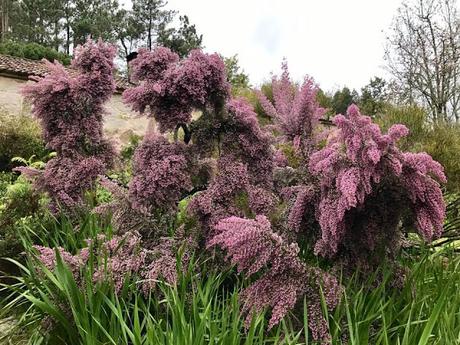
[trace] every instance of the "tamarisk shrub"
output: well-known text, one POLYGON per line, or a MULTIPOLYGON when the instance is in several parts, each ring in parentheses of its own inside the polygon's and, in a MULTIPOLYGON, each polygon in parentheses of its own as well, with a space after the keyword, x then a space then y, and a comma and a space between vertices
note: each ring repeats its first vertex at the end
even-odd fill
POLYGON ((302 296, 307 296, 309 319, 309 325, 314 339, 325 341, 329 340, 328 324, 322 315, 320 301, 320 289, 323 288, 325 292, 325 300, 328 308, 333 309, 338 303, 340 290, 337 280, 332 276, 315 268, 310 267, 299 259, 298 254, 300 250, 296 243, 288 244, 277 234, 272 232, 269 220, 265 216, 259 215, 254 219, 245 219, 232 216, 222 220, 215 226, 216 234, 213 239, 209 241, 208 246, 219 245, 225 249, 232 262, 237 265, 239 273, 243 271, 249 276, 261 273, 256 280, 241 293, 244 301, 243 310, 248 313, 247 322, 250 323, 253 313, 263 311, 267 306, 272 308, 269 329, 276 324, 291 310, 302 296))
POLYGON ((224 63, 217 54, 208 55, 198 50, 193 50, 187 58, 179 62, 179 58, 177 54, 164 47, 158 47, 152 52, 144 49, 139 51, 139 55, 132 63, 133 76, 142 83, 137 86, 125 91, 124 98, 136 111, 144 112, 147 107, 149 108, 149 116, 153 116, 158 123, 161 132, 174 129, 179 125, 188 124, 191 120, 192 110, 196 109, 203 110, 207 107, 222 107, 225 99, 229 96, 229 85, 226 79, 224 63))
POLYGON ((319 179, 320 194, 316 212, 321 229, 321 236, 315 246, 315 253, 332 258, 345 255, 354 258, 370 258, 375 259, 398 246, 400 220, 405 216, 414 223, 416 231, 428 242, 440 236, 445 213, 445 206, 438 181, 446 182, 442 166, 425 153, 406 153, 399 150, 396 145, 397 141, 409 133, 404 125, 393 125, 386 134, 382 134, 379 127, 371 121, 369 117, 361 115, 357 106, 353 105, 349 107, 346 115, 338 115, 332 120, 338 129, 335 137, 322 149, 310 156, 309 171, 319 179))
POLYGON ((257 95, 262 108, 268 116, 272 118, 275 124, 275 128, 281 133, 284 139, 294 144, 296 148, 307 152, 304 154, 309 154, 314 145, 313 136, 313 132, 318 123, 318 120, 325 114, 325 109, 320 106, 316 99, 318 88, 315 84, 312 78, 305 78, 300 87, 291 82, 289 74, 287 62, 285 60, 282 64, 282 72, 281 77, 273 76, 272 82, 273 104, 261 91, 257 91, 257 95))
POLYGON ((135 152, 133 162, 133 178, 129 186, 130 197, 134 208, 147 213, 153 209, 159 209, 167 211, 174 211, 176 208, 176 204, 181 198, 182 192, 190 190, 192 186, 188 170, 189 165, 186 155, 186 149, 184 144, 178 142, 174 143, 169 143, 167 139, 159 135, 149 133, 135 152))
MULTIPOLYGON (((148 134, 135 154, 133 179, 129 187, 129 202, 151 212, 165 207, 174 208, 184 190, 191 189, 190 180, 195 190, 194 177, 186 178, 187 172, 193 175, 194 170, 189 168, 202 162, 217 159, 217 164, 204 188, 191 198, 187 211, 198 221, 198 237, 196 243, 207 243, 207 248, 219 246, 227 250, 234 263, 250 277, 257 273, 262 274, 242 295, 249 322, 253 313, 268 307, 272 308, 271 327, 280 321, 302 296, 308 297, 311 330, 316 339, 327 339, 328 328, 321 311, 320 286, 327 292, 327 306, 330 310, 337 304, 340 290, 335 278, 308 265, 298 258, 299 247, 295 243, 289 244, 272 230, 268 217, 279 201, 273 190, 273 172, 276 162, 285 160, 279 153, 276 158, 273 148, 274 139, 270 133, 259 126, 256 114, 248 102, 242 99, 231 99, 223 62, 216 56, 194 51, 185 59, 180 62, 175 54, 164 48, 158 48, 151 52, 142 50, 131 66, 135 77, 140 81, 139 85, 125 92, 123 99, 136 110, 142 112, 147 110, 159 124, 160 132, 184 130, 184 144, 171 143, 159 134, 148 134), (199 118, 192 119, 191 110, 200 110, 199 118)), ((321 114, 321 110, 314 99, 316 88, 310 79, 298 90, 292 87, 286 68, 282 81, 274 87, 279 114, 275 114, 277 123, 285 132, 285 139, 310 148, 313 127, 321 114)))
MULTIPOLYGON (((35 245, 39 259, 48 270, 54 270, 57 263, 56 250, 62 260, 70 269, 75 279, 82 288, 85 283, 83 276, 85 266, 92 265, 92 267, 85 267, 92 273, 92 279, 95 284, 109 280, 114 284, 116 293, 120 293, 124 285, 131 279, 140 279, 142 289, 146 295, 156 287, 156 282, 163 279, 170 284, 174 284, 177 280, 176 257, 177 250, 183 243, 179 236, 172 238, 160 238, 157 245, 151 249, 147 249, 142 246, 141 235, 135 231, 131 231, 122 235, 113 237, 109 239, 102 235, 92 241, 88 240, 89 247, 81 249, 77 254, 73 255, 62 248, 53 249, 35 245)), ((188 256, 183 257, 183 266, 187 265, 188 256)))
POLYGON ((200 201, 192 202, 190 209, 200 215, 205 232, 213 227, 209 225, 209 218, 214 224, 220 214, 224 217, 231 215, 236 209, 236 199, 248 198, 254 206, 257 202, 256 198, 261 198, 258 208, 267 207, 265 200, 269 199, 272 182, 273 156, 271 145, 271 137, 259 127, 255 113, 247 102, 241 99, 230 99, 229 84, 226 77, 224 63, 217 54, 208 55, 198 50, 192 51, 188 57, 180 61, 175 53, 166 48, 158 47, 153 52, 142 50, 132 64, 133 76, 140 81, 139 85, 125 91, 123 98, 135 110, 142 112, 149 108, 149 113, 159 124, 160 132, 175 131, 179 128, 184 128, 184 143, 169 143, 167 139, 157 134, 148 134, 135 154, 133 179, 130 184, 130 198, 134 207, 151 210, 166 209, 173 209, 184 193, 197 188, 195 181, 204 180, 191 175, 201 167, 208 166, 209 158, 218 160, 217 172, 208 174, 211 180, 204 184, 204 189, 199 197, 200 201), (218 185, 232 174, 235 176, 222 191, 222 196, 217 196, 218 185), (211 199, 232 213, 215 211, 211 199), (192 110, 202 111, 200 117, 192 121, 192 110))
POLYGON ((53 64, 46 61, 50 73, 43 77, 35 78, 37 83, 26 86, 23 91, 25 97, 32 103, 32 112, 40 121, 47 148, 56 152, 57 156, 48 162, 44 171, 36 181, 36 186, 50 194, 56 206, 60 205, 69 210, 82 204, 82 193, 92 186, 98 175, 103 174, 112 162, 113 150, 110 144, 103 136, 103 105, 114 92, 115 86, 112 73, 114 68, 113 62, 116 52, 115 47, 100 41, 96 43, 90 40, 84 45, 76 48, 71 72, 58 63, 53 64))

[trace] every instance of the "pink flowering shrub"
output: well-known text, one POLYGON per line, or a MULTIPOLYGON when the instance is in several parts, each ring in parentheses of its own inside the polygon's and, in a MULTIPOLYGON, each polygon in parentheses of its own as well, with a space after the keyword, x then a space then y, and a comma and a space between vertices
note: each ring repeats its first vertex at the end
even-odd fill
POLYGON ((222 220, 215 226, 216 234, 213 239, 208 242, 208 246, 218 245, 225 249, 233 264, 237 265, 238 271, 250 276, 260 273, 257 279, 241 293, 244 302, 243 311, 248 313, 247 321, 249 324, 254 312, 261 312, 267 307, 271 307, 271 316, 268 327, 272 327, 280 321, 296 304, 302 296, 308 296, 307 300, 309 312, 309 326, 315 339, 326 341, 329 337, 328 326, 327 322, 322 315, 320 301, 320 286, 324 286, 326 292, 325 297, 328 309, 332 309, 339 303, 339 286, 337 281, 333 276, 305 264, 298 256, 300 249, 296 243, 288 244, 278 235, 271 230, 270 221, 264 216, 256 216, 255 220, 240 218, 233 216, 222 220))
POLYGON ((37 186, 47 192, 52 198, 56 206, 60 205, 69 210, 78 206, 82 203, 83 192, 92 186, 98 175, 103 174, 112 163, 113 155, 112 147, 103 136, 103 104, 108 100, 115 90, 115 86, 112 73, 114 68, 113 60, 116 54, 116 48, 101 41, 97 42, 88 41, 85 45, 77 48, 71 65, 75 72, 71 72, 58 63, 54 64, 47 62, 50 73, 41 78, 36 78, 37 83, 28 85, 23 90, 24 96, 32 103, 32 112, 40 121, 47 147, 58 154, 47 164, 44 173, 39 176, 36 182, 37 186))
POLYGON ((223 62, 217 54, 209 55, 197 50, 191 52, 188 57, 180 61, 175 54, 165 48, 156 48, 153 52, 141 51, 131 66, 135 77, 141 81, 139 85, 124 92, 124 99, 135 110, 142 112, 148 108, 149 114, 158 122, 161 132, 176 131, 179 127, 184 129, 184 144, 177 142, 171 143, 158 133, 149 133, 135 153, 133 177, 129 187, 129 195, 134 208, 154 212, 174 209, 179 200, 190 192, 205 189, 190 206, 190 210, 199 218, 203 230, 206 234, 215 222, 236 212, 238 202, 250 203, 254 210, 270 209, 271 199, 272 172, 274 161, 270 135, 260 128, 255 113, 245 100, 231 100, 223 62), (218 159, 217 171, 206 173, 202 168, 209 165, 209 159, 218 159), (201 111, 201 117, 192 121, 192 110, 201 111))
POLYGON ((441 182, 446 182, 442 166, 425 153, 403 153, 397 147, 395 142, 409 133, 404 125, 396 125, 390 128, 387 134, 382 134, 379 127, 371 121, 369 117, 361 115, 357 107, 352 104, 345 115, 337 115, 333 121, 338 128, 336 136, 322 149, 314 153, 310 158, 309 170, 313 175, 318 177, 320 192, 316 213, 321 230, 321 236, 315 246, 315 253, 328 257, 334 257, 341 253, 351 252, 352 255, 365 256, 379 247, 389 249, 397 247, 399 221, 406 211, 414 222, 415 228, 426 241, 430 241, 440 236, 445 213, 445 207, 439 183, 435 179, 441 182))
POLYGON ((134 77, 141 81, 139 85, 124 92, 124 99, 133 109, 142 113, 149 107, 149 115, 154 117, 160 127, 160 131, 174 130, 179 124, 187 124, 191 121, 192 110, 197 109, 204 110, 207 106, 222 107, 223 101, 229 94, 229 85, 226 79, 224 63, 217 54, 209 55, 197 50, 192 51, 189 57, 179 62, 178 56, 167 48, 159 47, 153 51, 141 50, 138 56, 131 65, 134 77))
POLYGON ((256 92, 262 108, 269 117, 274 121, 276 128, 282 135, 284 139, 294 144, 294 146, 300 149, 309 151, 313 147, 314 139, 313 132, 318 123, 318 121, 325 113, 325 109, 320 107, 316 99, 316 94, 318 89, 312 78, 305 78, 303 82, 299 87, 291 82, 288 69, 287 63, 283 61, 282 68, 282 74, 280 78, 274 76, 272 80, 273 103, 260 91, 256 92))
MULTIPOLYGON (((102 176, 99 181, 112 195, 112 202, 95 208, 94 213, 110 216, 116 236, 109 240, 101 238, 99 247, 105 259, 94 267, 94 281, 112 280, 118 293, 132 276, 147 295, 161 278, 174 285, 178 278, 177 268, 188 261, 192 249, 203 255, 209 255, 219 269, 223 268, 222 252, 250 282, 242 293, 243 309, 249 323, 254 313, 270 308, 270 328, 305 300, 308 306, 309 325, 313 339, 327 342, 329 338, 328 323, 322 312, 321 297, 323 292, 329 312, 340 302, 341 288, 335 276, 308 261, 311 253, 324 257, 323 263, 352 272, 358 268, 374 268, 383 259, 397 255, 401 238, 409 223, 427 242, 437 238, 442 230, 445 209, 439 182, 446 182, 442 167, 427 154, 400 152, 396 142, 408 133, 403 125, 392 126, 386 135, 353 105, 346 114, 334 117, 335 130, 327 133, 325 146, 320 148, 317 141, 326 137, 318 123, 324 112, 316 100, 317 87, 309 77, 298 87, 290 80, 286 63, 281 77, 272 79, 273 103, 260 93, 260 103, 273 122, 272 126, 261 127, 255 112, 246 100, 231 98, 222 60, 216 54, 210 55, 195 49, 183 60, 168 49, 159 47, 152 51, 142 50, 130 66, 138 84, 124 93, 124 100, 136 111, 145 112, 159 124, 159 132, 149 130, 133 157, 133 177, 126 188, 102 176), (187 249, 184 256, 177 255, 184 245, 187 249)), ((91 187, 97 175, 102 175, 110 162, 109 147, 102 137, 101 121, 102 105, 113 85, 111 74, 110 48, 101 43, 90 43, 77 54, 74 64, 81 72, 80 77, 71 77, 61 69, 27 92, 35 103, 34 110, 45 125, 45 135, 50 146, 58 152, 58 158, 50 162, 42 177, 50 194, 68 207, 80 203, 81 191, 91 187), (78 118, 84 130, 78 132, 73 118, 78 118), (52 100, 47 93, 57 93, 52 100)), ((88 264, 84 257, 63 253, 64 260, 73 268, 88 264)), ((38 248, 47 267, 53 267, 55 260, 49 249, 38 248)))
POLYGON ((267 214, 273 209, 274 203, 272 195, 264 189, 255 187, 250 181, 247 166, 244 164, 236 162, 230 157, 226 156, 219 161, 219 169, 218 173, 212 180, 206 190, 201 192, 194 197, 189 205, 190 212, 196 216, 203 228, 205 238, 210 239, 214 231, 214 227, 220 219, 226 218, 232 215, 245 216, 252 216, 256 214, 267 214))
MULTIPOLYGON (((147 295, 156 288, 156 283, 162 280, 170 284, 175 284, 177 280, 177 267, 176 254, 180 246, 187 244, 180 238, 160 238, 157 245, 149 250, 143 247, 141 241, 141 235, 133 230, 121 236, 115 236, 108 240, 101 234, 95 241, 88 241, 89 247, 81 249, 79 253, 73 255, 61 248, 53 249, 40 246, 34 246, 38 253, 38 258, 48 270, 53 271, 57 265, 56 250, 58 251, 62 261, 69 267, 77 283, 83 287, 85 280, 83 276, 85 269, 91 269, 93 283, 99 283, 109 281, 114 284, 115 291, 118 295, 126 283, 133 279, 139 281, 143 292, 147 295), (90 264, 94 265, 88 268, 90 264)), ((188 258, 185 254, 182 264, 186 267, 188 258)))
POLYGON ((174 210, 178 201, 181 199, 182 192, 192 189, 192 185, 188 171, 188 163, 186 155, 186 146, 178 142, 174 143, 169 143, 167 139, 159 135, 152 134, 147 136, 135 152, 133 162, 133 178, 129 186, 130 198, 134 208, 147 213, 153 209, 174 210))
POLYGON ((223 154, 229 154, 241 161, 247 164, 250 179, 253 184, 265 187, 270 189, 272 182, 272 174, 274 163, 274 157, 271 145, 271 136, 260 128, 257 119, 256 114, 248 102, 242 99, 232 99, 227 104, 230 120, 229 126, 222 141, 223 154))

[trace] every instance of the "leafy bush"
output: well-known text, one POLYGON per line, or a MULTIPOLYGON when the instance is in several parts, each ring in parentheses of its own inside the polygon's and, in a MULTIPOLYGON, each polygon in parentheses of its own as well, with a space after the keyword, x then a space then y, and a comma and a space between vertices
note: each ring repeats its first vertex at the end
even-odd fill
POLYGON ((56 60, 60 62, 65 65, 69 65, 71 58, 66 54, 47 47, 45 47, 37 43, 24 43, 11 41, 7 41, 0 44, 0 53, 3 54, 9 55, 36 60, 46 59, 52 62, 56 60))
POLYGON ((381 115, 377 116, 375 120, 377 124, 379 124, 383 131, 387 131, 393 124, 404 124, 409 130, 409 134, 398 142, 398 146, 403 150, 420 151, 422 147, 422 143, 429 131, 430 127, 428 123, 428 117, 425 110, 416 106, 395 106, 387 105, 384 111, 381 115))
POLYGON ((12 158, 17 157, 24 157, 28 158, 34 156, 41 158, 45 156, 47 152, 42 138, 41 129, 36 120, 27 115, 22 115, 10 114, 6 112, 0 112, 0 171, 9 171, 17 165, 15 162, 12 162, 12 158))
POLYGON ((452 123, 436 123, 428 132, 421 144, 421 150, 425 151, 431 155, 432 157, 443 165, 447 178, 447 189, 452 192, 460 193, 460 125, 452 123))
MULTIPOLYGON (((22 177, 16 178, 12 176, 3 175, 6 180, 7 185, 0 197, 0 256, 18 259, 20 254, 24 249, 21 239, 21 232, 25 232, 29 231, 36 232, 42 231, 50 222, 48 211, 48 200, 38 193, 28 181, 22 177)), ((3 265, 6 262, 2 261, 3 265)))
POLYGON ((405 125, 409 130, 409 135, 401 140, 398 146, 404 150, 408 150, 417 152, 424 151, 431 155, 434 159, 443 165, 447 179, 447 189, 452 192, 460 192, 460 128, 459 124, 442 122, 433 123, 429 122, 426 111, 417 107, 404 107, 388 106, 384 115, 379 116, 376 121, 386 130, 394 124, 400 123, 405 125))

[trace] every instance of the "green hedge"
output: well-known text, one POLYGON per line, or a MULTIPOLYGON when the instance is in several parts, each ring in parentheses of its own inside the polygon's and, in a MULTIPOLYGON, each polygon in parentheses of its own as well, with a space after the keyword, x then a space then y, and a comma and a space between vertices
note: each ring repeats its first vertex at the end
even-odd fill
POLYGON ((35 43, 23 43, 11 41, 0 43, 0 53, 34 60, 40 60, 44 58, 50 61, 54 61, 55 60, 59 61, 65 65, 69 65, 71 61, 71 57, 64 53, 55 50, 51 48, 45 47, 39 44, 35 43))

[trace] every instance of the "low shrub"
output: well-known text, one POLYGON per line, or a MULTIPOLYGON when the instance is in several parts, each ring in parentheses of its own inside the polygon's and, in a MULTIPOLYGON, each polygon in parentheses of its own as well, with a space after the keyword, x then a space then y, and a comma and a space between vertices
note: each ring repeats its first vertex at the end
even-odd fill
POLYGON ((17 157, 22 157, 27 159, 32 156, 35 156, 41 158, 45 156, 47 152, 42 136, 41 129, 37 121, 28 115, 21 115, 13 114, 3 111, 0 114, 0 171, 10 171, 19 164, 12 162, 12 158, 17 157))
MULTIPOLYGON (((7 179, 8 185, 4 188, 0 198, 0 256, 18 259, 24 250, 21 238, 21 232, 40 232, 52 222, 48 212, 48 199, 35 190, 30 182, 23 177, 19 177, 4 175, 7 179)), ((2 261, 3 265, 6 262, 2 261)))
POLYGON ((387 106, 384 114, 377 117, 376 121, 385 131, 395 124, 404 124, 409 130, 409 135, 401 139, 398 145, 402 150, 417 152, 426 152, 430 155, 443 166, 447 179, 446 189, 450 192, 460 192, 460 125, 454 123, 440 122, 433 123, 429 121, 426 111, 416 106, 387 106))
POLYGON ((65 65, 69 65, 71 58, 66 54, 47 47, 41 45, 37 43, 26 43, 11 41, 7 41, 0 44, 0 53, 3 54, 9 55, 36 60, 46 59, 52 62, 56 60, 60 62, 65 65))

